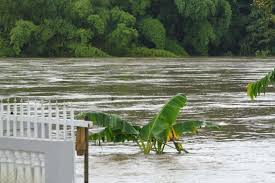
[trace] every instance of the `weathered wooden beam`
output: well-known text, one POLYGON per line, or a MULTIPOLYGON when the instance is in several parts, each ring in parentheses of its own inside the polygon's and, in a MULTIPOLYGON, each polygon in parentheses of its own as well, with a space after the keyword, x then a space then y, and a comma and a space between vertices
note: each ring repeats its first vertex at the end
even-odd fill
POLYGON ((86 149, 85 147, 84 163, 84 183, 88 183, 89 181, 89 133, 88 128, 85 128, 85 143, 86 149))

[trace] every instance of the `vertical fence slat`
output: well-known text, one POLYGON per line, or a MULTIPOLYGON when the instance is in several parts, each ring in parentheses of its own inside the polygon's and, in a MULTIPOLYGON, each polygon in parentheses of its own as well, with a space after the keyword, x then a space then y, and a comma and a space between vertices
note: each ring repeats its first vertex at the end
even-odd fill
POLYGON ((59 106, 57 102, 57 100, 55 105, 56 119, 56 125, 55 123, 56 129, 56 139, 60 139, 60 122, 59 124, 60 117, 59 110, 59 106))
POLYGON ((0 176, 0 182, 6 182, 7 178, 8 178, 8 174, 7 161, 6 154, 4 150, 0 150, 0 162, 1 160, 0 169, 1 169, 0 176))
POLYGON ((4 109, 3 105, 3 101, 1 98, 0 103, 0 116, 1 114, 0 123, 0 137, 4 136, 3 135, 3 111, 4 109))
POLYGON ((70 105, 70 115, 71 125, 70 123, 71 127, 71 138, 74 142, 75 141, 74 126, 73 119, 74 121, 74 111, 72 107, 72 105, 70 105))
POLYGON ((23 151, 22 155, 24 162, 23 161, 25 171, 24 174, 24 180, 28 182, 29 183, 36 183, 34 182, 33 182, 32 169, 30 155, 30 153, 24 152, 23 151))
POLYGON ((23 117, 24 113, 23 109, 24 111, 23 106, 23 101, 24 100, 20 99, 20 136, 23 137, 24 137, 24 122, 23 117))
POLYGON ((37 102, 35 99, 34 104, 34 120, 35 120, 33 124, 34 130, 34 137, 37 138, 38 138, 38 113, 37 106, 37 102))
POLYGON ((31 116, 31 112, 30 101, 28 98, 27 109, 27 137, 31 138, 29 137, 31 137, 31 120, 30 122, 31 116))
POLYGON ((31 153, 32 163, 32 167, 34 168, 34 172, 33 181, 35 183, 41 183, 41 171, 39 158, 37 153, 31 153))
POLYGON ((64 123, 63 127, 64 133, 64 138, 66 141, 67 137, 67 112, 66 105, 64 102, 63 107, 63 113, 64 123))
POLYGON ((41 138, 44 139, 45 137, 45 120, 44 105, 42 100, 41 102, 41 117, 42 121, 41 126, 41 138))
POLYGON ((41 164, 41 183, 45 183, 46 178, 45 177, 45 159, 44 154, 39 154, 39 159, 41 163, 40 166, 41 164))
POLYGON ((47 121, 49 129, 48 131, 49 135, 49 139, 52 139, 52 125, 51 121, 52 117, 52 108, 51 103, 49 100, 48 107, 48 119, 47 120, 49 121, 47 121))
POLYGON ((10 134, 10 116, 11 110, 10 112, 10 107, 9 98, 7 101, 7 114, 8 112, 7 117, 6 132, 6 133, 9 138, 10 134))
POLYGON ((16 151, 15 154, 15 158, 16 158, 15 162, 17 166, 16 167, 16 183, 21 183, 23 179, 23 182, 25 182, 24 169, 24 164, 22 156, 22 152, 16 151))
POLYGON ((14 155, 12 151, 6 150, 7 163, 8 173, 9 180, 8 183, 15 183, 16 179, 15 180, 16 175, 15 168, 14 159, 15 161, 14 155))
POLYGON ((13 136, 16 137, 17 135, 17 118, 16 120, 17 112, 17 101, 15 97, 13 107, 13 114, 15 117, 13 123, 13 136))

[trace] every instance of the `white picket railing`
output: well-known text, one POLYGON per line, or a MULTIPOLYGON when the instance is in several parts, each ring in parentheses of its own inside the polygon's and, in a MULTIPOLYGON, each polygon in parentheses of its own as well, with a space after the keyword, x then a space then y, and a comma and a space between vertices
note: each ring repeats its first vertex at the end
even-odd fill
MULTIPOLYGON (((0 100, 0 138, 3 137, 21 139, 25 139, 53 141, 75 141, 75 133, 76 127, 88 127, 89 123, 86 121, 74 119, 74 110, 70 105, 48 102, 34 100, 34 101, 18 99, 11 100, 11 99, 4 100, 6 101, 0 100)), ((45 183, 45 158, 43 153, 39 152, 14 151, 7 149, 1 149, 0 145, 0 183, 45 183)))
POLYGON ((10 100, 6 100, 6 102, 0 101, 0 137, 33 138, 45 139, 66 140, 74 140, 75 134, 75 127, 88 127, 89 123, 85 121, 81 120, 74 120, 74 110, 69 106, 65 104, 51 103, 52 102, 44 103, 41 101, 30 101, 24 102, 21 98, 20 103, 13 102, 15 103, 10 103, 10 100))
POLYGON ((45 159, 44 154, 40 153, 19 151, 4 150, 0 150, 0 182, 3 183, 45 183, 45 159))

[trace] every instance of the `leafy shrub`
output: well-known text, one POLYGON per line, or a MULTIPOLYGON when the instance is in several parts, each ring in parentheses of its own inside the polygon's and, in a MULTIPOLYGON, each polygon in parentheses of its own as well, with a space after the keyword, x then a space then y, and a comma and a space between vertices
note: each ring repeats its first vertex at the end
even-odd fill
POLYGON ((134 15, 145 15, 146 11, 145 11, 149 6, 150 8, 151 2, 151 0, 136 0, 132 1, 132 8, 131 8, 134 15))
POLYGON ((99 34, 103 34, 105 31, 105 21, 98 15, 90 15, 87 19, 87 20, 93 31, 94 31, 99 34))
POLYGON ((215 31, 216 35, 218 39, 214 40, 219 43, 220 43, 222 36, 227 34, 229 32, 227 32, 231 22, 232 12, 231 7, 228 1, 226 0, 220 0, 216 2, 216 6, 217 10, 215 16, 216 14, 216 17, 212 19, 213 24, 212 24, 215 31))
POLYGON ((81 28, 76 30, 76 34, 75 37, 76 37, 80 40, 77 42, 80 42, 82 44, 87 44, 89 41, 93 36, 93 31, 92 33, 89 29, 85 29, 81 28))
POLYGON ((169 51, 174 53, 175 54, 181 56, 189 56, 189 55, 181 45, 175 40, 166 39, 165 49, 169 51))
POLYGON ((174 0, 179 13, 183 16, 190 19, 195 20, 203 19, 209 16, 210 15, 214 15, 216 11, 215 2, 216 1, 210 0, 191 0, 193 1, 187 0, 174 0))
POLYGON ((124 24, 118 24, 117 28, 108 35, 107 40, 107 45, 109 52, 117 56, 122 56, 126 54, 127 54, 128 50, 134 46, 135 46, 136 41, 138 36, 138 33, 136 29, 130 28, 128 27, 124 24))
POLYGON ((116 7, 111 10, 111 16, 112 22, 116 23, 117 24, 124 24, 129 27, 131 27, 135 25, 136 19, 134 16, 129 13, 119 9, 120 8, 116 7))
POLYGON ((272 14, 271 17, 271 21, 274 26, 275 24, 275 14, 272 14))
POLYGON ((129 53, 129 56, 138 57, 178 57, 177 55, 169 51, 164 50, 160 49, 152 49, 154 48, 150 49, 145 47, 139 47, 141 48, 136 48, 132 49, 129 53))
POLYGON ((229 51, 225 53, 224 52, 223 56, 230 57, 234 56, 232 52, 230 51, 229 51))
POLYGON ((6 47, 7 45, 7 41, 5 40, 0 36, 0 49, 6 47))
POLYGON ((140 22, 139 29, 141 33, 145 38, 146 39, 151 42, 154 43, 155 47, 158 48, 162 49, 165 47, 166 31, 162 23, 157 19, 149 18, 145 18, 140 22))
POLYGON ((275 47, 274 45, 271 49, 271 55, 275 55, 275 47))
POLYGON ((106 57, 110 56, 101 50, 97 48, 87 45, 75 44, 77 45, 72 45, 71 48, 72 48, 74 52, 74 56, 77 57, 106 57))
POLYGON ((79 29, 70 22, 60 18, 55 18, 57 19, 48 19, 44 20, 42 24, 39 27, 40 31, 41 30, 37 36, 38 42, 40 42, 43 48, 41 48, 42 52, 41 51, 40 55, 53 56, 68 56, 71 54, 67 51, 71 50, 67 48, 69 44, 77 42, 77 43, 86 42, 91 38, 92 34, 89 30, 81 28, 79 28, 79 29))
POLYGON ((263 57, 264 58, 269 56, 271 52, 268 50, 257 50, 255 54, 256 57, 263 57))
POLYGON ((13 49, 9 47, 8 41, 3 39, 4 38, 0 37, 0 57, 4 57, 8 56, 9 57, 15 56, 15 53, 13 49))
POLYGON ((13 49, 8 47, 4 47, 6 48, 0 48, 0 57, 14 57, 15 55, 15 53, 13 49))
POLYGON ((197 54, 204 55, 208 55, 208 45, 216 39, 216 35, 214 31, 213 27, 208 21, 204 21, 206 22, 200 24, 200 25, 193 27, 193 31, 190 31, 185 38, 185 42, 191 44, 194 50, 197 54))
POLYGON ((19 55, 21 51, 21 48, 30 41, 33 35, 37 30, 38 27, 31 22, 32 21, 18 20, 15 25, 15 27, 13 27, 10 33, 10 38, 11 42, 10 42, 13 47, 14 51, 15 51, 16 55, 19 55))
POLYGON ((84 18, 88 16, 88 15, 92 13, 92 5, 90 0, 75 0, 72 4, 72 14, 73 16, 77 15, 80 18, 84 18))

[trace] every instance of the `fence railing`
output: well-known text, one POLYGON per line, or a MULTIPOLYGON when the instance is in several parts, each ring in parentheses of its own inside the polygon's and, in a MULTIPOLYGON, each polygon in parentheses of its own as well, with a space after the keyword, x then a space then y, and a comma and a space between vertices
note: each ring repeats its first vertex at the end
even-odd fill
POLYGON ((43 153, 28 152, 20 151, 4 150, 0 150, 0 182, 3 183, 45 183, 45 158, 43 153))
POLYGON ((63 140, 74 140, 75 136, 75 127, 88 127, 88 122, 74 119, 74 109, 70 105, 64 104, 55 103, 39 101, 31 101, 15 100, 12 104, 10 99, 4 100, 6 101, 1 100, 0 105, 0 137, 9 137, 32 138, 48 139, 63 140))
MULTIPOLYGON (((7 99, 5 100, 0 100, 0 138, 22 139, 39 141, 39 140, 52 142, 57 141, 70 141, 75 142, 75 132, 77 127, 81 127, 88 128, 90 124, 86 121, 74 119, 75 112, 71 105, 56 103, 58 102, 32 100, 14 99, 7 99)), ((0 183, 48 183, 45 176, 49 175, 44 171, 50 168, 45 168, 46 165, 53 167, 52 164, 57 162, 45 162, 47 155, 42 151, 29 151, 30 147, 27 151, 23 149, 16 150, 12 149, 1 149, 1 143, 0 146, 0 183)), ((64 152, 65 157, 68 152, 64 152)), ((16 145, 18 142, 13 141, 16 145)), ((70 156, 65 158, 70 159, 70 156)), ((71 148, 74 149, 75 145, 71 148)))

